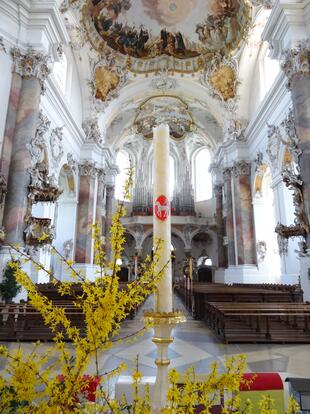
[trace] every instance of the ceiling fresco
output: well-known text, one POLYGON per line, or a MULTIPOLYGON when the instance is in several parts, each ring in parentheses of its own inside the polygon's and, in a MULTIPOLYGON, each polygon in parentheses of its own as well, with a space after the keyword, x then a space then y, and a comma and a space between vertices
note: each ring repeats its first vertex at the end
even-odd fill
POLYGON ((220 52, 224 55, 236 48, 245 35, 250 22, 250 7, 245 0, 110 0, 86 0, 83 9, 83 20, 90 41, 95 49, 99 51, 106 50, 106 45, 120 54, 139 59, 151 59, 162 55, 171 56, 178 59, 187 59, 210 53, 220 52))

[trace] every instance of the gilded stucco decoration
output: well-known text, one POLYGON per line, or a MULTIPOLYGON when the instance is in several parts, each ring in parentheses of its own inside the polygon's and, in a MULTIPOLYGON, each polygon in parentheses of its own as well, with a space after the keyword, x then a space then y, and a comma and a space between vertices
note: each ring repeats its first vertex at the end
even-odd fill
POLYGON ((163 95, 165 96, 156 96, 149 99, 142 103, 139 108, 134 123, 136 133, 142 134, 145 139, 152 139, 153 135, 153 127, 162 123, 167 123, 170 128, 170 134, 175 139, 182 139, 186 133, 192 131, 194 124, 191 113, 189 111, 187 104, 178 97, 163 95))
POLYGON ((222 65, 213 72, 209 77, 209 81, 214 90, 220 94, 224 101, 234 98, 236 94, 236 79, 235 74, 233 70, 230 66, 226 65, 222 65))
POLYGON ((217 55, 211 62, 210 64, 204 72, 201 77, 201 83, 206 86, 210 93, 212 97, 219 99, 223 102, 227 104, 232 104, 236 97, 237 87, 238 83, 237 74, 238 68, 237 61, 232 59, 223 58, 221 55, 217 55))
POLYGON ((105 67, 97 67, 95 71, 94 77, 95 95, 96 99, 98 99, 102 101, 106 100, 110 92, 116 89, 120 81, 119 77, 116 72, 112 71, 105 67))
POLYGON ((117 65, 113 56, 114 55, 106 55, 108 56, 98 62, 92 62, 92 72, 93 76, 90 82, 91 89, 93 98, 98 101, 105 103, 118 96, 119 91, 125 84, 127 80, 127 74, 123 67, 117 65))

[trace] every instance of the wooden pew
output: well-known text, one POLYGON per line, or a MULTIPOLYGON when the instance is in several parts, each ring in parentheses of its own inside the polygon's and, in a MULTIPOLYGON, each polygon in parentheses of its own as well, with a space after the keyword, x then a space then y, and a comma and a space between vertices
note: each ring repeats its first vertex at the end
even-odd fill
POLYGON ((309 326, 310 308, 310 304, 292 303, 238 303, 216 302, 205 302, 206 312, 205 320, 217 336, 227 343, 271 342, 282 343, 310 343, 310 331, 309 326))

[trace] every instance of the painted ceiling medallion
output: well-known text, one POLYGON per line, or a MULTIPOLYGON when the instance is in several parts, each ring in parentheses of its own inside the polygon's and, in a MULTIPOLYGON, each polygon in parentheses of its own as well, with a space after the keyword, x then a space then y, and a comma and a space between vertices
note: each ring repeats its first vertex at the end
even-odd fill
POLYGON ((159 96, 150 98, 140 105, 139 111, 134 122, 135 132, 142 135, 147 140, 152 139, 153 135, 153 128, 163 123, 167 123, 170 128, 170 134, 173 138, 178 140, 184 138, 186 133, 192 131, 194 124, 192 117, 188 109, 187 104, 177 97, 164 95, 166 96, 159 96))
POLYGON ((122 55, 127 55, 135 58, 150 59, 162 55, 172 56, 178 59, 188 59, 212 52, 220 52, 224 55, 235 49, 243 38, 249 24, 250 16, 250 8, 246 0, 154 0, 85 0, 85 5, 83 9, 83 20, 90 40, 94 48, 101 52, 107 46, 113 49, 122 55))
POLYGON ((116 89, 120 81, 119 77, 116 72, 104 66, 100 66, 96 68, 94 76, 95 95, 96 99, 103 101, 107 99, 108 94, 115 89, 116 89))
POLYGON ((234 71, 232 67, 228 65, 222 65, 215 70, 209 77, 209 82, 215 91, 219 93, 224 101, 235 98, 236 92, 236 76, 234 71))

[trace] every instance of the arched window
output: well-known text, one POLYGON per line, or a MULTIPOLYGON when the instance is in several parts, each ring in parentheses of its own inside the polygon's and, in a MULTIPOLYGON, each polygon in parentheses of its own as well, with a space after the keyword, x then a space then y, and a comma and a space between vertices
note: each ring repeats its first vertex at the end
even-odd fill
POLYGON ((268 55, 269 55, 269 46, 267 43, 262 45, 262 48, 259 57, 260 74, 261 82, 261 89, 260 93, 261 95, 261 99, 263 99, 266 93, 270 90, 280 70, 280 66, 279 61, 275 59, 271 59, 268 55))
POLYGON ((116 158, 116 163, 119 168, 120 172, 116 177, 115 186, 115 198, 118 200, 123 200, 124 198, 124 185, 126 180, 128 176, 128 171, 130 167, 130 159, 128 153, 123 151, 119 151, 116 158))
POLYGON ((68 64, 67 59, 65 53, 63 53, 59 61, 54 63, 53 73, 56 81, 58 84, 62 92, 65 93, 66 89, 67 76, 68 64))
POLYGON ((208 172, 211 160, 209 149, 205 148, 199 151, 196 155, 194 159, 194 175, 193 173, 194 178, 195 198, 196 201, 201 201, 210 199, 212 196, 212 179, 211 174, 208 172))

